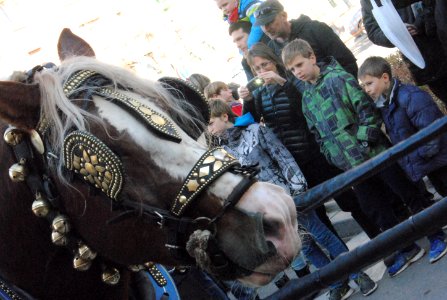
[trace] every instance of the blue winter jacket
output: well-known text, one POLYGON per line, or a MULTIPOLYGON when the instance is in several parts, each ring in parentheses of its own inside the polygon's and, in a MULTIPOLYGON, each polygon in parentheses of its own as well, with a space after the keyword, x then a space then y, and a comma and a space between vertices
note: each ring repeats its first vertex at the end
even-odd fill
MULTIPOLYGON (((398 143, 429 125, 437 119, 443 117, 443 114, 428 93, 415 86, 403 84, 398 80, 394 79, 394 85, 390 94, 389 99, 384 106, 380 108, 387 132, 393 145, 398 143)), ((441 136, 428 142, 398 161, 412 181, 417 181, 432 171, 447 165, 447 133, 441 136)))

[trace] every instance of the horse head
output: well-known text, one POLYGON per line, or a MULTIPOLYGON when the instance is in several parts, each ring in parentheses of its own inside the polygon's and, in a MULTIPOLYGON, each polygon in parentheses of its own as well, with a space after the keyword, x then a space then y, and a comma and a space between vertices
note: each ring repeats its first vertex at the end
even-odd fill
POLYGON ((238 279, 250 285, 263 285, 288 266, 300 247, 293 201, 280 186, 255 181, 253 168, 241 167, 233 157, 220 148, 210 149, 198 141, 203 122, 208 120, 206 103, 198 92, 179 79, 165 78, 156 82, 145 80, 124 69, 99 62, 89 44, 65 28, 59 37, 58 49, 62 64, 39 66, 28 72, 16 72, 9 81, 0 82, 0 124, 5 136, 0 148, 2 159, 0 167, 4 175, 9 168, 9 177, 1 177, 0 214, 2 226, 0 230, 0 276, 6 281, 38 298, 104 297, 110 288, 109 298, 126 294, 129 271, 151 262, 174 266, 196 264, 221 279, 238 279), (115 286, 98 285, 97 278, 115 286))

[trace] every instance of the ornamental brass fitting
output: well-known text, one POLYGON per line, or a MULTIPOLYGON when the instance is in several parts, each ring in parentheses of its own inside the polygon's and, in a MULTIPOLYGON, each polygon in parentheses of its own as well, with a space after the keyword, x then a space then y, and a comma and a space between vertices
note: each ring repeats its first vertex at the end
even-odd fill
POLYGON ((51 209, 51 206, 49 202, 45 199, 44 199, 40 193, 37 193, 36 198, 33 202, 32 205, 32 210, 34 214, 38 217, 46 217, 51 209))
POLYGON ((23 132, 20 130, 12 126, 11 126, 6 129, 6 130, 3 137, 6 143, 11 146, 15 146, 19 144, 23 139, 23 132))
POLYGON ((115 285, 119 282, 120 278, 120 274, 118 270, 115 268, 108 267, 103 271, 102 276, 102 281, 107 284, 110 285, 115 285))
POLYGON ((65 235, 58 232, 57 231, 53 231, 51 237, 53 244, 57 245, 58 246, 66 246, 68 243, 68 239, 65 235))
POLYGON ((77 255, 76 255, 73 261, 73 267, 78 271, 84 271, 88 270, 91 266, 92 265, 92 261, 88 259, 84 259, 77 255))
POLYGON ((25 181, 26 178, 28 174, 28 170, 27 169, 24 165, 23 163, 14 163, 9 169, 9 175, 10 179, 14 182, 20 182, 25 181))
POLYGON ((79 257, 85 260, 92 260, 96 258, 97 254, 97 253, 92 250, 86 245, 82 243, 79 245, 78 254, 79 252, 79 257))
POLYGON ((52 230, 62 234, 65 234, 69 232, 71 228, 68 218, 66 216, 59 214, 54 219, 52 223, 52 230))
POLYGON ((31 142, 33 146, 37 151, 39 154, 43 154, 45 149, 44 146, 42 139, 39 134, 36 130, 32 129, 30 133, 30 136, 31 142))

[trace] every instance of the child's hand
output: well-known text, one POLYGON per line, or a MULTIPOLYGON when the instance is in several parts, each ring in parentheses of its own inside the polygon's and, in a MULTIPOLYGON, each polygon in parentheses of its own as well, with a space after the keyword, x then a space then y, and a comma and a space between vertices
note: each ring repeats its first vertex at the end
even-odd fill
POLYGON ((419 34, 419 31, 415 25, 411 24, 405 23, 406 26, 408 31, 412 37, 413 36, 419 34))
POLYGON ((265 84, 278 84, 282 86, 287 80, 280 76, 280 75, 273 71, 266 71, 268 72, 259 73, 258 76, 259 77, 265 80, 265 84))
POLYGON ((252 94, 250 92, 247 88, 246 86, 240 86, 238 89, 238 91, 239 97, 247 101, 252 100, 253 98, 252 94))

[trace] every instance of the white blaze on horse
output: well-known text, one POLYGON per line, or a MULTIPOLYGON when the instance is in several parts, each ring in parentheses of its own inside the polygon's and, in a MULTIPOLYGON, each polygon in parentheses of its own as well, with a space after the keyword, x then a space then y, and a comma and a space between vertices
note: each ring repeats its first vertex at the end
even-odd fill
POLYGON ((209 150, 195 140, 201 132, 199 120, 208 121, 207 108, 199 94, 181 80, 168 78, 155 82, 141 79, 125 69, 104 64, 96 60, 92 48, 66 28, 61 34, 58 45, 61 66, 38 66, 29 72, 15 73, 9 81, 0 82, 0 125, 4 138, 0 145, 0 187, 0 288, 13 295, 43 299, 127 299, 134 270, 148 262, 155 262, 167 265, 198 265, 220 279, 238 279, 250 285, 264 285, 288 266, 301 247, 297 231, 296 212, 292 199, 281 188, 271 184, 254 182, 254 169, 239 166, 236 160, 220 148, 209 150))

